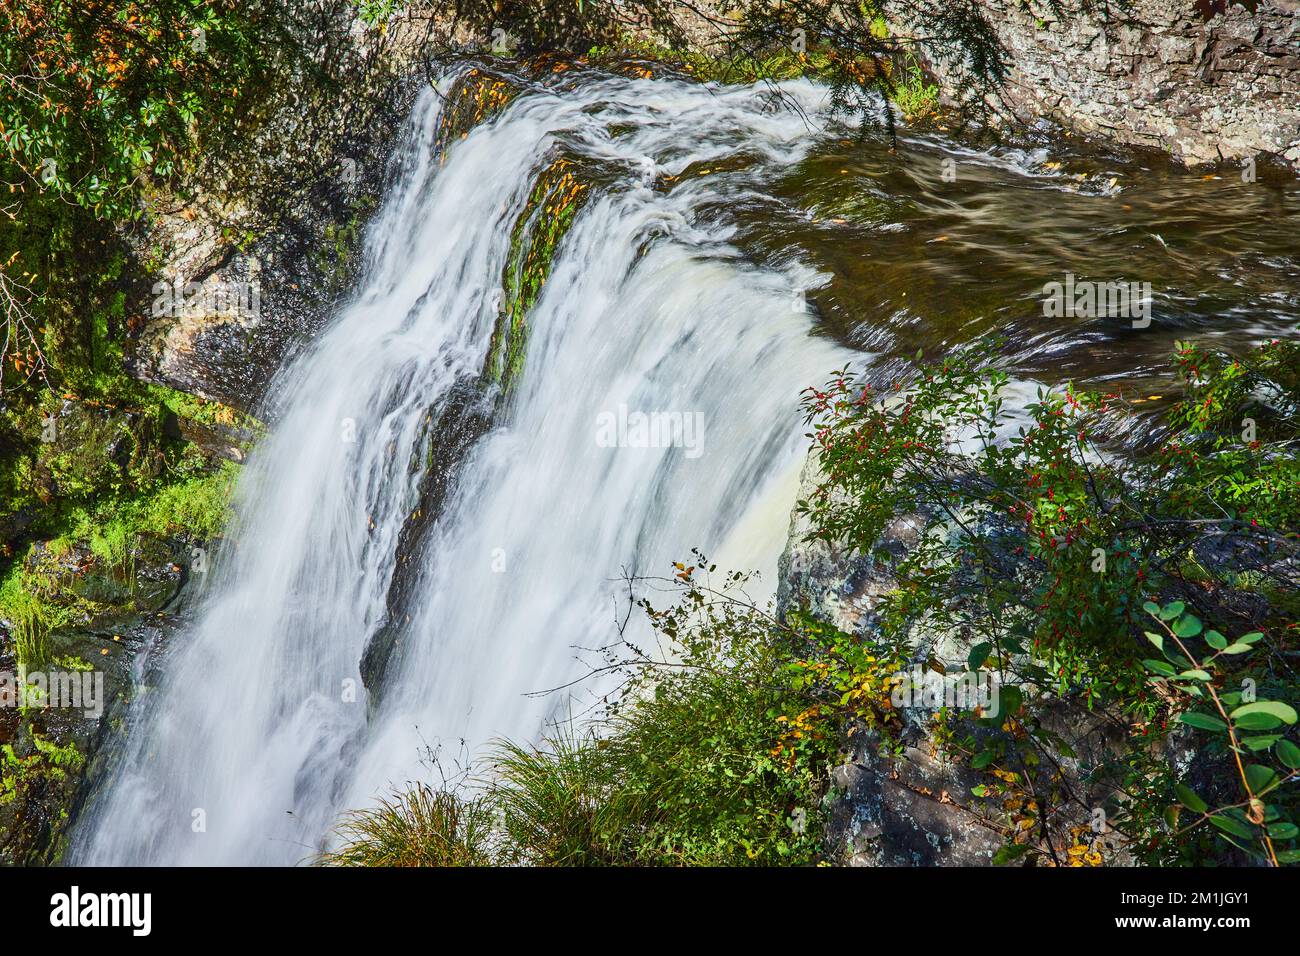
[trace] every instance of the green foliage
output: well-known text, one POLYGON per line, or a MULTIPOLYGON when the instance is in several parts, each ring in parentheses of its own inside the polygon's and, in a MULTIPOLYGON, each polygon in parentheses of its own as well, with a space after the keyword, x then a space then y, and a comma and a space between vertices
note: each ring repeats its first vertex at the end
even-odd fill
POLYGON ((352 4, 357 10, 358 16, 368 25, 372 27, 386 25, 399 11, 402 6, 401 0, 352 0, 352 4))
POLYGON ((936 84, 928 83, 921 67, 913 57, 897 82, 893 94, 893 99, 908 119, 913 121, 921 119, 937 111, 940 91, 936 84))
MULTIPOLYGON (((1160 631, 1145 634, 1164 658, 1144 660, 1152 684, 1163 692, 1184 698, 1188 706, 1209 705, 1209 711, 1187 709, 1177 717, 1182 724, 1219 737, 1231 754, 1240 784, 1234 803, 1212 809, 1192 788, 1180 783, 1174 787, 1179 805, 1197 816, 1190 825, 1183 822, 1175 809, 1169 820, 1184 833, 1206 823, 1218 829, 1219 837, 1246 853, 1272 865, 1300 862, 1299 828, 1300 804, 1294 786, 1300 779, 1300 749, 1282 734, 1297 723, 1296 710, 1286 702, 1259 698, 1251 691, 1220 692, 1229 675, 1241 681, 1243 660, 1265 636, 1257 631, 1230 641, 1216 630, 1205 630, 1200 620, 1178 600, 1162 607, 1151 601, 1143 606, 1160 631), (1191 648, 1204 646, 1199 654, 1191 648), (1272 766, 1265 762, 1272 753, 1272 766)), ((1253 678, 1243 686, 1253 688, 1253 678)))
MULTIPOLYGON (((1064 388, 1039 392, 1022 424, 1004 406, 1006 376, 989 363, 990 346, 973 347, 923 369, 909 387, 894 381, 879 391, 844 371, 803 399, 826 477, 809 499, 798 504, 820 537, 870 554, 891 522, 913 514, 925 528, 914 548, 892 566, 899 587, 876 606, 881 647, 905 646, 916 629, 967 637, 972 667, 994 668, 1014 700, 1007 720, 989 721, 979 736, 949 727, 950 748, 998 778, 987 789, 1033 806, 1015 853, 1057 854, 1044 822, 1055 783, 1043 778, 1038 755, 1064 743, 1048 729, 1050 714, 1066 706, 1102 712, 1133 727, 1131 749, 1118 763, 1120 819, 1114 821, 1137 854, 1214 856, 1193 827, 1175 831, 1149 807, 1175 804, 1172 774, 1152 764, 1151 745, 1184 709, 1164 684, 1232 700, 1222 684, 1251 678, 1294 700, 1298 689, 1290 668, 1251 672, 1242 658, 1256 640, 1275 650, 1294 629, 1283 595, 1294 592, 1295 529, 1300 527, 1300 499, 1294 493, 1296 386, 1289 346, 1263 346, 1249 366, 1181 347, 1178 358, 1199 368, 1198 379, 1174 410, 1164 445, 1150 454, 1115 454, 1107 431, 1125 423, 1118 397, 1064 388), (1208 630, 1209 656, 1168 661, 1149 658, 1143 601, 1158 594, 1168 602, 1173 640, 1196 638, 1203 620, 1254 631, 1234 644, 1208 630), (1255 409, 1268 437, 1253 444, 1214 424, 1232 420, 1261 395, 1271 396, 1273 411, 1255 409)), ((1240 712, 1248 722, 1286 721, 1268 707, 1240 712)), ((1183 722, 1208 731, 1217 718, 1204 713, 1183 722)), ((1284 822, 1282 805, 1259 811, 1284 822)))
POLYGON ((1186 474, 1188 480, 1170 492, 1179 494, 1181 507, 1213 509, 1255 527, 1283 531, 1296 530, 1296 494, 1300 487, 1300 460, 1296 437, 1300 430, 1300 341, 1271 341, 1242 356, 1229 356, 1179 342, 1175 361, 1187 395, 1172 417, 1179 430, 1161 450, 1162 461, 1186 474))
POLYGON ((240 106, 240 86, 259 83, 267 68, 265 41, 280 34, 271 8, 264 5, 174 0, 145 4, 124 0, 91 4, 46 0, 0 4, 0 75, 8 93, 0 109, 7 182, 26 181, 25 191, 50 194, 107 218, 133 217, 139 183, 170 179, 187 159, 202 133, 218 119, 233 119, 240 106))
POLYGON ((68 772, 80 769, 85 759, 72 742, 59 746, 37 734, 32 736, 33 753, 26 756, 18 756, 12 744, 0 744, 0 805, 22 801, 25 792, 48 783, 59 783, 66 779, 68 772))

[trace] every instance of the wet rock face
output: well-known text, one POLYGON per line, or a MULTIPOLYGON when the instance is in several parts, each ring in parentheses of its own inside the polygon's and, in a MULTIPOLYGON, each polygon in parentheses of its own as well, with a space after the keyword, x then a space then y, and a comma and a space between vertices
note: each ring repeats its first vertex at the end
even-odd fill
MULTIPOLYGON (((161 216, 154 225, 153 242, 166 259, 153 275, 128 365, 136 377, 248 411, 256 409, 273 376, 289 354, 320 329, 344 288, 339 277, 353 274, 361 227, 378 194, 383 162, 368 163, 365 179, 319 180, 314 198, 276 222, 261 227, 259 239, 240 248, 222 238, 204 235, 192 246, 192 231, 220 234, 228 230, 220 214, 186 207, 192 223, 181 214, 161 216)), ((338 165, 339 176, 360 175, 361 166, 338 165)))
POLYGON ((406 59, 388 59, 372 64, 365 56, 363 36, 346 56, 361 62, 338 69, 341 75, 316 83, 297 78, 273 95, 251 143, 242 145, 237 157, 214 150, 215 169, 200 169, 183 188, 185 196, 158 197, 147 212, 148 228, 133 241, 146 274, 138 293, 128 365, 136 377, 251 412, 257 409, 277 369, 319 330, 352 286, 359 270, 362 232, 388 177, 393 142, 423 79, 406 59))
MULTIPOLYGON (((1134 0, 1122 10, 1102 6, 1084 15, 1068 3, 1062 19, 1042 0, 980 0, 979 4, 1004 47, 1012 74, 1003 93, 1004 105, 1023 120, 1045 115, 1085 134, 1096 134, 1124 144, 1160 148, 1187 165, 1245 160, 1263 153, 1276 155, 1300 172, 1300 0, 1134 0)), ((928 63, 949 87, 957 77, 951 64, 928 63)), ((920 34, 919 19, 900 25, 909 33, 920 34)))

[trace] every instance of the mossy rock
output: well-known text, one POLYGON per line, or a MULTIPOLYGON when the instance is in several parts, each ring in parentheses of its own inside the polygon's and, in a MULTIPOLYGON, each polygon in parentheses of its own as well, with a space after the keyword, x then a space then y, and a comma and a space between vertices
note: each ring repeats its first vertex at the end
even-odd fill
POLYGON ((512 228, 510 250, 502 277, 503 295, 483 371, 484 381, 500 388, 506 396, 523 370, 528 336, 527 317, 540 296, 551 269, 556 251, 590 193, 590 178, 575 158, 558 150, 535 182, 523 211, 512 228))
POLYGON ((178 540, 140 533, 131 540, 66 543, 38 542, 32 548, 25 563, 26 577, 49 604, 68 612, 64 619, 83 623, 102 622, 160 610, 176 596, 185 578, 190 549, 178 540))
MULTIPOLYGON (((53 546, 44 541, 32 549, 24 568, 35 587, 52 586, 55 590, 43 598, 56 608, 58 624, 42 639, 43 659, 24 668, 50 675, 87 675, 98 687, 94 709, 59 706, 0 707, 0 865, 56 864, 66 846, 67 827, 91 788, 90 775, 108 730, 131 697, 133 668, 140 651, 162 639, 174 619, 163 611, 175 600, 188 575, 184 563, 189 548, 177 540, 142 535, 131 548, 127 566, 109 565, 87 545, 53 546)), ((0 624, 0 673, 17 674, 19 669, 12 637, 0 624)))
POLYGON ((36 457, 36 471, 47 477, 54 495, 64 499, 81 499, 131 483, 136 477, 156 477, 163 463, 158 446, 159 432, 153 417, 135 412, 64 399, 57 410, 49 411, 43 416, 36 457))
POLYGON ((518 81, 501 72, 481 67, 472 67, 456 80, 448 94, 442 112, 435 145, 436 150, 440 155, 453 143, 466 137, 472 129, 500 114, 523 90, 518 81))

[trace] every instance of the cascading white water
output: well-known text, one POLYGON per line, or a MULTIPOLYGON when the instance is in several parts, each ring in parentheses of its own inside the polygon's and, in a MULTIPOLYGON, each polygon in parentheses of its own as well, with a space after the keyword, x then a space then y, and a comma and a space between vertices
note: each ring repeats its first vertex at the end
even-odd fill
MULTIPOLYGON (((622 569, 658 574, 698 545, 725 567, 761 570, 772 587, 803 449, 797 403, 798 390, 844 362, 847 353, 810 333, 810 318, 792 307, 792 289, 816 284, 806 269, 753 265, 729 244, 728 205, 759 200, 753 184, 803 156, 814 138, 799 111, 772 109, 765 88, 714 90, 683 82, 595 79, 563 92, 530 92, 452 147, 440 165, 434 153, 440 100, 429 91, 415 107, 403 154, 404 172, 367 238, 367 275, 355 300, 276 383, 276 427, 241 477, 233 539, 210 576, 191 631, 173 636, 161 686, 136 703, 119 766, 78 827, 72 857, 87 864, 293 863, 319 849, 337 815, 420 773, 421 746, 433 740, 462 740, 475 753, 496 737, 532 739, 569 706, 565 695, 527 696, 583 675, 573 647, 607 641, 614 625, 613 582, 622 569), (531 313, 526 363, 503 414, 473 448, 418 560, 425 568, 379 706, 368 718, 364 692, 349 700, 367 640, 383 619, 401 526, 416 502, 417 476, 409 467, 428 413, 459 379, 483 369, 513 223, 524 208, 534 178, 556 142, 599 165, 601 180, 556 251, 552 270, 531 313), (704 426, 687 447, 608 447, 600 423, 635 413, 678 413, 704 426), (655 179, 743 152, 752 159, 744 170, 696 176, 664 192, 655 179)), ((807 115, 820 110, 824 92, 802 82, 785 89, 807 115)))

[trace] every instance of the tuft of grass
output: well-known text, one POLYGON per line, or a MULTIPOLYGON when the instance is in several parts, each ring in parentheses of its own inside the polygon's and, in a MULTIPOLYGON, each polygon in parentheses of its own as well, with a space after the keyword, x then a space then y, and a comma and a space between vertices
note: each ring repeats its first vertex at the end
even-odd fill
POLYGON ((100 528, 93 530, 89 538, 90 552, 108 568, 122 572, 128 579, 131 575, 135 548, 139 535, 124 523, 114 522, 100 528))
POLYGON ((498 746, 491 799, 497 807, 506 842, 520 863, 550 866, 587 866, 616 865, 634 862, 635 832, 644 830, 643 807, 627 799, 628 794, 620 787, 618 762, 607 759, 606 742, 567 726, 535 747, 505 741, 498 746))
POLYGON ((47 637, 51 629, 59 623, 57 612, 48 606, 19 566, 15 565, 0 586, 0 618, 8 623, 16 660, 20 666, 28 670, 40 670, 48 659, 47 637))
POLYGON ((936 84, 926 82, 924 71, 914 60, 895 86, 892 97, 907 119, 913 121, 922 119, 933 114, 938 110, 939 88, 936 84))
POLYGON ((396 792, 376 807, 352 812, 346 816, 336 831, 345 841, 341 849, 321 855, 317 863, 333 866, 412 867, 457 867, 489 865, 492 861, 493 812, 482 798, 462 796, 447 789, 435 789, 425 784, 418 784, 403 792, 396 792))

